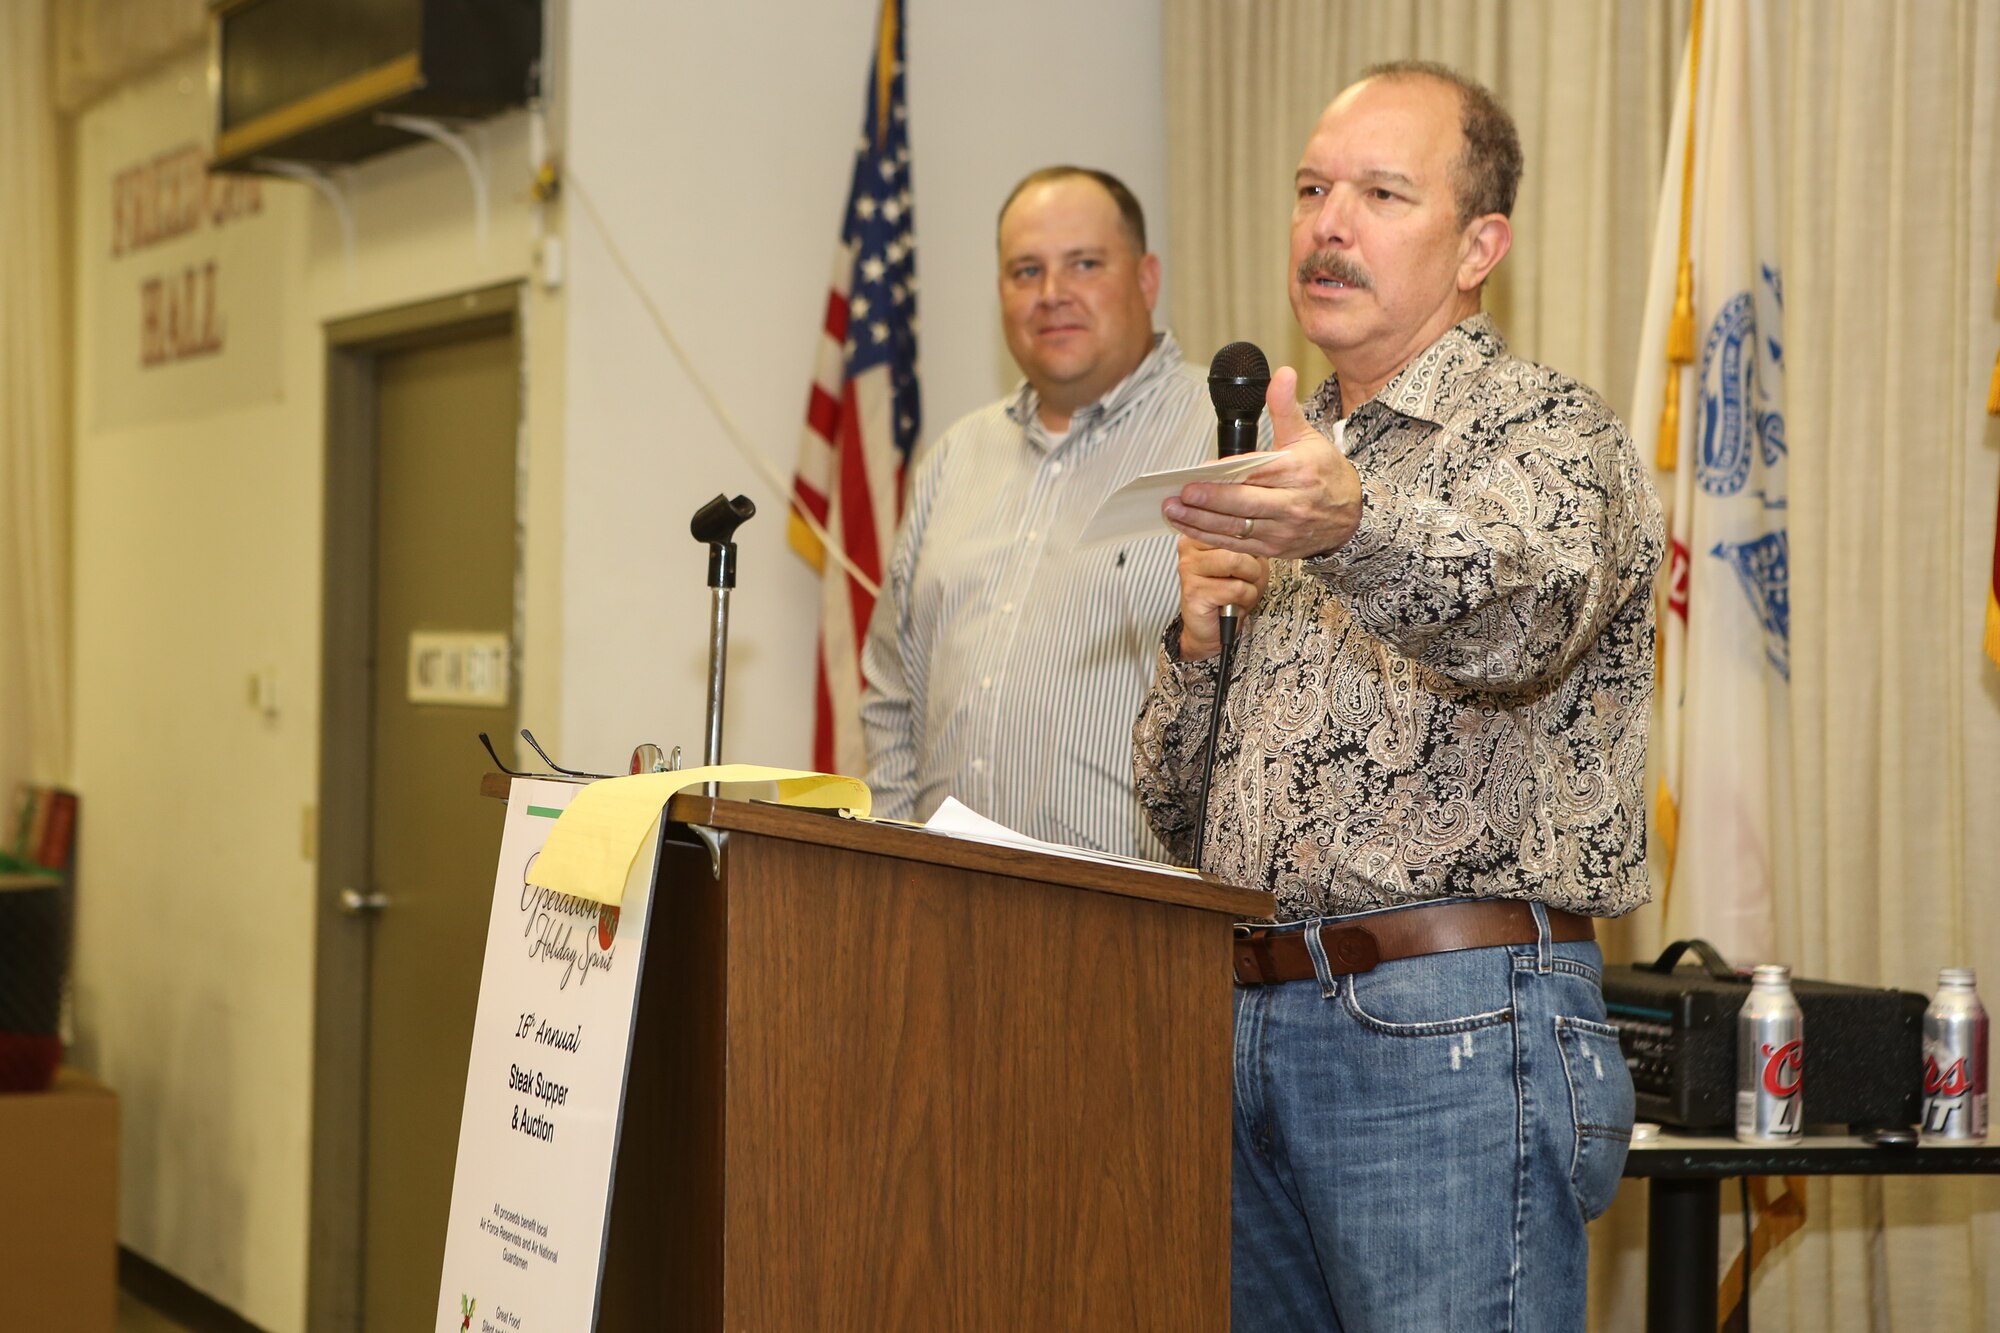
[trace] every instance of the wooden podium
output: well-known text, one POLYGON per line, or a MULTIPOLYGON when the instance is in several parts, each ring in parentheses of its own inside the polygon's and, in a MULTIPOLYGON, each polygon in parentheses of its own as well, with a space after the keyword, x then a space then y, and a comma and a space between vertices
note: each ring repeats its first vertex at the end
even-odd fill
POLYGON ((1224 1330, 1228 1326, 1231 1129, 1231 922, 1270 913, 1271 897, 1174 874, 1104 866, 789 808, 678 795, 653 903, 616 1178, 599 1328, 607 1333, 667 1330, 1224 1330))

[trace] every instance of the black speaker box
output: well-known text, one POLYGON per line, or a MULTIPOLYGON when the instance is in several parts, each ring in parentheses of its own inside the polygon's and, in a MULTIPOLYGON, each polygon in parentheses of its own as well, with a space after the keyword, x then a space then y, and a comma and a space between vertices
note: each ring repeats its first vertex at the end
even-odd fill
POLYGON ((541 88, 543 0, 209 0, 214 141, 211 171, 269 171, 268 160, 337 164, 354 163, 422 140, 384 116, 460 120, 486 117, 527 103, 541 88))
MULTIPOLYGON (((1606 967, 1603 989, 1609 1018, 1619 1029, 1623 1051, 1635 1082, 1638 1119, 1691 1130, 1734 1130, 1738 1014, 1750 989, 1750 977, 1731 968, 1706 941, 1676 941, 1653 963, 1606 967), (1700 960, 1700 967, 1675 966, 1689 950, 1700 960)), ((1792 988, 1803 1014, 1803 1116, 1808 1125, 1845 1127, 1857 1132, 1876 1127, 1908 1127, 1919 1122, 1922 1077, 1922 1018, 1928 1002, 1921 994, 1794 978, 1792 988)))

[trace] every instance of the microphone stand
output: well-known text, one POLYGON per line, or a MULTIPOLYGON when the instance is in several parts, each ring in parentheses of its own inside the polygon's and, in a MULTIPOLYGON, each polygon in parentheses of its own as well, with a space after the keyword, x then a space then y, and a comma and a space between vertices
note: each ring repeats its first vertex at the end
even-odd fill
POLYGON ((1218 671, 1215 694, 1210 715, 1207 739, 1203 754, 1194 847, 1194 868, 1200 872, 1205 839, 1208 805, 1225 699, 1230 679, 1237 633, 1238 616, 1231 614, 1235 607, 1227 607, 1219 618, 1218 629, 1221 645, 1218 657, 1218 671))
MULTIPOLYGON (((709 668, 704 765, 713 766, 720 763, 730 595, 736 583, 736 546, 733 539, 737 527, 755 515, 755 504, 743 495, 730 500, 720 494, 697 511, 689 526, 695 539, 709 544, 708 584, 712 593, 709 668)), ((705 795, 716 796, 716 783, 705 784, 705 795)))

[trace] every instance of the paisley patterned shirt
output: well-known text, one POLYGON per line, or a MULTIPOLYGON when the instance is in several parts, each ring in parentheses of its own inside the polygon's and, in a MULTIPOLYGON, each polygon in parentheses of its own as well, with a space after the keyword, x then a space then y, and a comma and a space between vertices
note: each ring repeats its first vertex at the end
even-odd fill
MULTIPOLYGON (((1479 314, 1452 328, 1347 419, 1344 443, 1362 481, 1362 520, 1341 549, 1303 561, 1273 561, 1267 596, 1238 641, 1210 797, 1203 869, 1226 881, 1274 891, 1281 921, 1454 896, 1523 898, 1594 916, 1621 915, 1647 900, 1643 792, 1654 655, 1649 589, 1664 546, 1660 505, 1625 428, 1592 391, 1549 369, 1511 357, 1489 317, 1479 314)), ((1134 731, 1137 788, 1157 831, 1183 862, 1189 858, 1217 661, 1181 662, 1178 620, 1166 630, 1156 676, 1134 731)), ((1337 378, 1329 376, 1306 406, 1309 420, 1328 427, 1341 416, 1337 378)))

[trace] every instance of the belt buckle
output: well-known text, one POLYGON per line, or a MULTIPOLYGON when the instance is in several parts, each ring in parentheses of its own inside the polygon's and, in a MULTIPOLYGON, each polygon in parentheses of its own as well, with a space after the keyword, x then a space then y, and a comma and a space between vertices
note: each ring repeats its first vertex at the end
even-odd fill
POLYGON ((1234 984, 1240 987, 1266 984, 1266 979, 1259 968, 1253 942, 1263 934, 1262 930, 1247 923, 1237 922, 1232 927, 1231 971, 1234 984), (1246 977, 1246 967, 1250 974, 1246 977))

